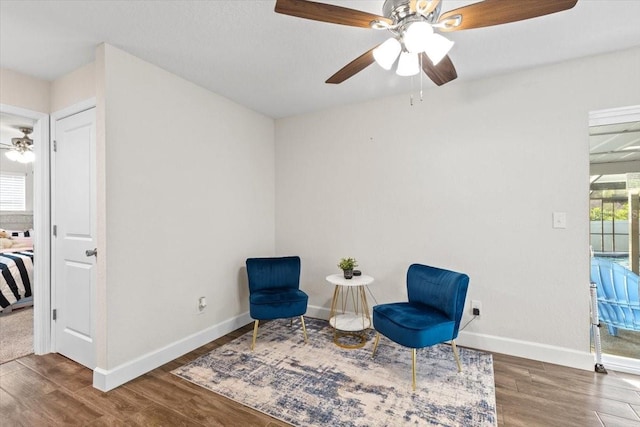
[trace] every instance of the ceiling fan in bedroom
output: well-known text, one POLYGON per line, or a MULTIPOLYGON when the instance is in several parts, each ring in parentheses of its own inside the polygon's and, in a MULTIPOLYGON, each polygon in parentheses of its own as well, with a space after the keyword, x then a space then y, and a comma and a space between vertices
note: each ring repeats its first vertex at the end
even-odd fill
POLYGON ((0 149, 7 150, 6 157, 13 161, 17 161, 21 163, 30 163, 34 161, 35 157, 33 150, 33 140, 28 135, 32 133, 33 128, 21 127, 19 131, 25 134, 21 137, 11 138, 11 145, 7 144, 0 144, 0 149))
POLYGON ((350 26, 390 31, 391 35, 386 41, 366 52, 345 66, 328 79, 326 83, 339 84, 376 62, 385 69, 390 70, 397 62, 396 73, 402 76, 408 76, 418 74, 421 68, 430 79, 439 86, 457 78, 457 73, 448 53, 454 43, 439 33, 491 26, 529 19, 570 9, 576 4, 578 0, 486 0, 441 13, 442 4, 441 0, 385 0, 382 9, 383 16, 334 5, 304 0, 277 0, 275 9, 277 13, 313 20, 350 26))

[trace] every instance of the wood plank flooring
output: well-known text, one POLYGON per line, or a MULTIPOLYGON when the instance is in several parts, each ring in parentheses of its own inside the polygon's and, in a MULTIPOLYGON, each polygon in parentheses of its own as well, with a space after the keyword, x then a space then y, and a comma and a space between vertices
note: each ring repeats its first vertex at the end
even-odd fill
MULTIPOLYGON (((286 424, 174 376, 170 371, 252 329, 250 324, 107 393, 92 388, 92 371, 56 354, 37 356, 31 355, 0 365, 0 426, 47 426, 70 425, 97 426, 241 426, 280 427, 286 424)), ((499 426, 573 426, 640 427, 640 376, 611 372, 605 375, 494 353, 494 364, 498 421, 499 426)))

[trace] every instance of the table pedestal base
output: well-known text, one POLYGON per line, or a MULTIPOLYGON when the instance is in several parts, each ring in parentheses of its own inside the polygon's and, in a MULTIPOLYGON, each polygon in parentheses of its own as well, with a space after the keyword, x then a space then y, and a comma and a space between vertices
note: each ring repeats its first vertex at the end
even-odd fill
POLYGON ((349 349, 355 349, 364 347, 367 341, 367 337, 364 333, 346 332, 336 330, 335 329, 333 343, 342 348, 349 349))
POLYGON ((334 329, 334 343, 341 348, 354 349, 363 347, 366 343, 369 330, 372 324, 369 314, 369 310, 363 285, 355 286, 351 287, 336 285, 332 302, 329 323, 334 329), (353 312, 346 310, 350 302, 353 312))

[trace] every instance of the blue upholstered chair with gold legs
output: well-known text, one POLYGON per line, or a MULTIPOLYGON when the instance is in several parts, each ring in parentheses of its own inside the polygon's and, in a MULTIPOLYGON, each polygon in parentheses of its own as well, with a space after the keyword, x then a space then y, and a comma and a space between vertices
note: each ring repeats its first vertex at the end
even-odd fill
POLYGON ((288 257, 260 258, 250 258, 246 260, 250 298, 249 304, 251 317, 255 320, 251 350, 254 349, 260 320, 267 320, 300 317, 302 326, 305 343, 307 342, 306 329, 303 316, 307 311, 308 295, 299 289, 299 283, 301 267, 300 257, 295 256, 288 257))
POLYGON ((407 280, 408 302, 401 302, 377 305, 373 307, 373 325, 377 332, 372 357, 374 356, 379 342, 380 334, 401 345, 412 349, 412 373, 413 389, 416 390, 416 353, 417 349, 426 347, 445 342, 450 341, 459 372, 462 370, 457 349, 454 341, 457 337, 466 297, 470 277, 464 274, 419 264, 414 264, 409 267, 407 274, 407 280))

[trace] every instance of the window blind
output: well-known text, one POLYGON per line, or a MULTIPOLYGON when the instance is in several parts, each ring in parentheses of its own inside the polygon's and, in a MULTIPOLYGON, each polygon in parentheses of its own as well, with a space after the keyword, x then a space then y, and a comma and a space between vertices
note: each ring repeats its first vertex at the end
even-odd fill
POLYGON ((26 175, 22 173, 1 172, 0 175, 0 211, 25 211, 26 191, 26 175))

